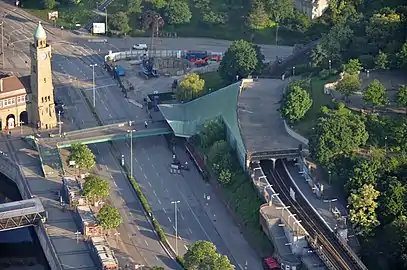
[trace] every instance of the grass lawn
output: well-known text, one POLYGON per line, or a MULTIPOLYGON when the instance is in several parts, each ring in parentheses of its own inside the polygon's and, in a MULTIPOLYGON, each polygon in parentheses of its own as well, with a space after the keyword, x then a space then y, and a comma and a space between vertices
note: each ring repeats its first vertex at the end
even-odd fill
POLYGON ((313 100, 313 104, 311 108, 307 113, 304 119, 294 125, 294 129, 307 138, 309 138, 312 134, 312 129, 316 124, 319 116, 321 112, 321 107, 324 106, 332 107, 333 103, 332 100, 332 96, 324 94, 324 85, 327 83, 336 81, 338 77, 336 76, 332 76, 326 79, 322 79, 317 77, 311 78, 311 88, 310 93, 313 100))
POLYGON ((224 82, 217 71, 213 71, 215 72, 211 72, 200 74, 200 78, 204 79, 205 83, 205 91, 207 92, 211 91, 215 91, 220 89, 228 85, 228 84, 224 82))
MULTIPOLYGON (((65 1, 61 0, 53 10, 59 12, 59 17, 56 23, 58 26, 62 26, 65 28, 76 28, 75 25, 79 24, 82 26, 91 20, 95 15, 91 10, 97 8, 90 3, 93 1, 83 0, 78 6, 66 0, 65 1)), ((38 3, 33 3, 36 1, 27 1, 24 7, 25 10, 45 21, 48 21, 48 14, 49 10, 38 9, 38 3)))

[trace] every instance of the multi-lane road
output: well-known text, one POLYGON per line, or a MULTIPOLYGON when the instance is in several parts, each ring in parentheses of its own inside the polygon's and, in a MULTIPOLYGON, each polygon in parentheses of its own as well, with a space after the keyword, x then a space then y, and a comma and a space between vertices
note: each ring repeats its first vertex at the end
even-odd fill
MULTIPOLYGON (((222 254, 226 254, 238 269, 261 269, 260 260, 246 242, 225 208, 213 194, 212 188, 206 185, 194 169, 181 175, 171 175, 169 171, 172 155, 162 137, 138 139, 134 141, 134 176, 140 184, 152 207, 155 216, 169 236, 171 245, 175 248, 174 230, 175 222, 175 211, 171 201, 181 201, 178 205, 179 253, 183 254, 186 250, 186 245, 202 239, 213 242, 222 254)), ((64 129, 81 129, 96 126, 96 122, 79 89, 83 89, 88 98, 92 100, 92 69, 89 65, 98 64, 95 69, 96 93, 96 111, 104 124, 129 120, 143 120, 147 118, 145 111, 124 98, 115 81, 101 69, 104 54, 110 50, 118 51, 130 48, 132 44, 147 42, 142 39, 127 38, 123 40, 109 38, 107 43, 96 43, 88 42, 88 38, 76 36, 71 33, 54 29, 47 34, 53 49, 53 71, 56 96, 64 101, 66 106, 64 129)), ((112 187, 111 202, 119 208, 124 220, 117 242, 121 251, 131 257, 133 262, 149 265, 159 265, 169 269, 177 269, 176 265, 161 246, 142 210, 141 206, 119 166, 118 157, 123 154, 128 165, 130 159, 129 142, 116 142, 114 152, 108 144, 101 144, 90 146, 96 155, 99 173, 109 179, 112 187)), ((28 48, 37 19, 20 10, 9 13, 5 20, 6 59, 5 70, 18 75, 28 74, 30 61, 28 48)), ((203 39, 164 39, 156 48, 205 50, 223 53, 231 42, 203 39)), ((277 56, 288 55, 292 48, 267 46, 262 47, 267 59, 273 60, 277 56)), ((14 8, 9 5, 0 3, 3 14, 14 8)), ((178 158, 186 162, 187 158, 182 150, 178 149, 178 158)), ((163 80, 162 85, 167 87, 169 81, 163 80)), ((153 89, 143 89, 151 93, 153 89)), ((130 99, 138 97, 130 95, 130 99)))

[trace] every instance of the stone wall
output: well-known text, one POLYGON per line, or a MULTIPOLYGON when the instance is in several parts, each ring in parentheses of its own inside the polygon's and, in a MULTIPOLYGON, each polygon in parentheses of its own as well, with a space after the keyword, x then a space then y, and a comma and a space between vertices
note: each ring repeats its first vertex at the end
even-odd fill
POLYGON ((284 124, 286 132, 292 137, 297 140, 304 144, 304 145, 308 146, 309 142, 309 140, 304 137, 296 132, 292 129, 289 126, 284 119, 284 124))

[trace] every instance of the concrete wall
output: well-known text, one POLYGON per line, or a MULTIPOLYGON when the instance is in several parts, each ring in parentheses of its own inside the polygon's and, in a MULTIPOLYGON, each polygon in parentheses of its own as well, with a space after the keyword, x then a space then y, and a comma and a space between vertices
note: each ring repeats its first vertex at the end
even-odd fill
MULTIPOLYGON (((6 156, 0 154, 0 172, 2 173, 17 185, 23 199, 28 199, 32 198, 32 194, 29 188, 27 181, 24 176, 19 165, 14 162, 6 156)), ((37 226, 34 227, 43 250, 46 258, 51 268, 58 270, 63 269, 60 261, 53 246, 49 237, 46 232, 44 225, 40 222, 37 226)))
POLYGON ((289 126, 284 119, 284 123, 285 129, 289 135, 297 140, 302 143, 308 146, 309 142, 309 140, 304 137, 296 132, 292 129, 289 126))

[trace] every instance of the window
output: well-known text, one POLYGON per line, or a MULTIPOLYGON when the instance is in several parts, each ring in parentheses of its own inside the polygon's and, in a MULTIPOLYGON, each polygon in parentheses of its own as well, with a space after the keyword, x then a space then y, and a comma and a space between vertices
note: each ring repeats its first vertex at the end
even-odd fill
POLYGON ((11 101, 11 105, 17 104, 16 103, 16 98, 12 98, 11 101))
POLYGON ((42 102, 43 104, 44 102, 44 97, 41 98, 42 102))
POLYGON ((48 101, 49 103, 50 101, 50 96, 47 97, 48 101))
POLYGON ((46 83, 46 78, 44 78, 44 83, 46 83))
POLYGON ((46 113, 48 113, 48 107, 44 108, 46 109, 46 113))

